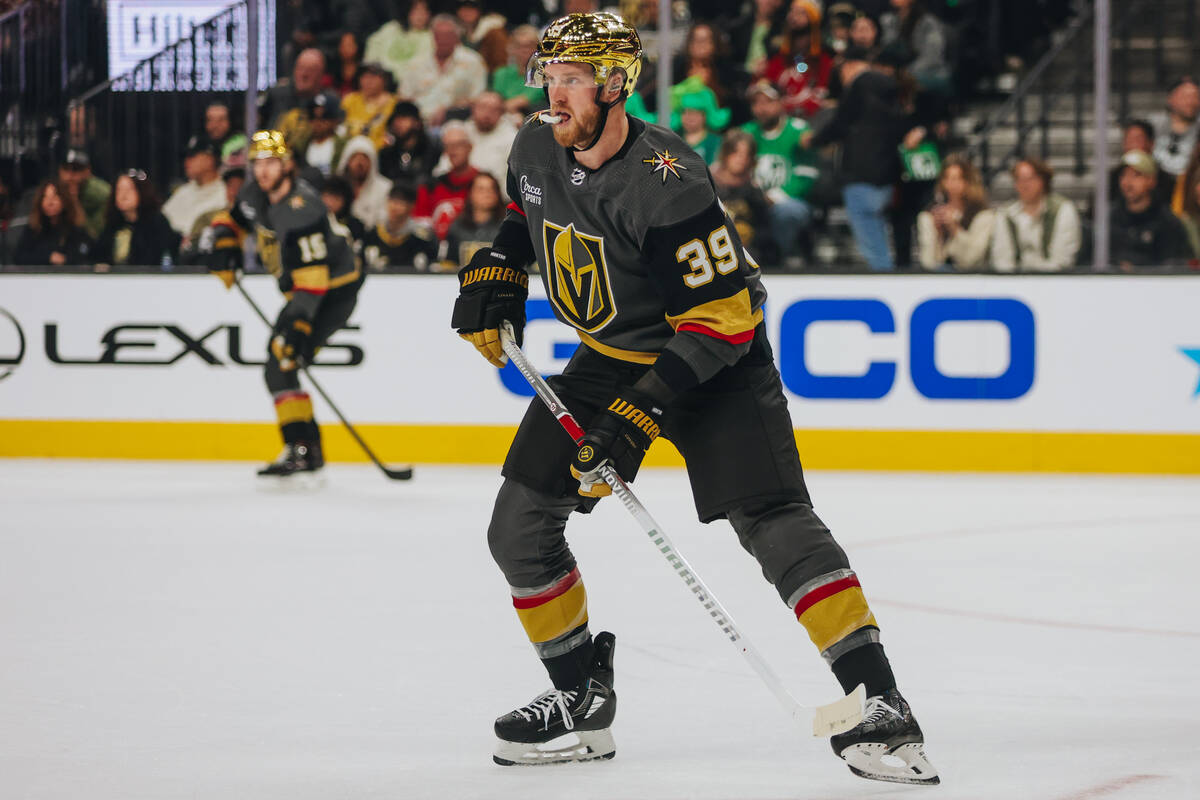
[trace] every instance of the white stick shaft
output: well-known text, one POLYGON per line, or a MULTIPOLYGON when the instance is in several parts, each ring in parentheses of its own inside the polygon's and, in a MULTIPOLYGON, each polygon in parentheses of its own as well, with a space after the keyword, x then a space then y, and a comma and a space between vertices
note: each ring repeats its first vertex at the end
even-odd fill
MULTIPOLYGON (((808 709, 793 698, 780 679, 759 653, 740 631, 730 615, 695 572, 664 531, 613 468, 605 464, 600 470, 600 474, 612 489, 613 493, 639 524, 650 539, 730 641, 746 659, 792 718, 796 720, 812 716, 805 713, 808 709)), ((569 434, 579 443, 583 435, 582 429, 549 385, 532 367, 508 330, 501 332, 504 351, 569 434)))

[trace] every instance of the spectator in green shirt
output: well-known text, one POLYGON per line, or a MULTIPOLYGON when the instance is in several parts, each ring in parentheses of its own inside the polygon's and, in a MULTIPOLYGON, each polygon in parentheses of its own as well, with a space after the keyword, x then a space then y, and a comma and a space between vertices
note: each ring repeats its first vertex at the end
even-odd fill
POLYGON ((811 245, 808 230, 812 223, 813 211, 807 199, 819 174, 815 153, 802 145, 802 137, 811 130, 805 121, 785 115, 783 102, 778 90, 769 82, 761 81, 750 87, 749 94, 754 120, 742 127, 755 139, 757 150, 755 177, 771 204, 769 214, 772 238, 787 267, 800 268, 811 245))
POLYGON ((521 25, 514 29, 509 39, 508 46, 509 62, 495 70, 491 76, 491 88, 502 96, 505 102, 505 108, 507 112, 525 115, 548 106, 544 90, 525 86, 525 67, 540 43, 537 29, 530 25, 521 25))
POLYGON ((715 94, 699 77, 693 76, 672 87, 671 94, 672 113, 671 126, 710 166, 715 162, 721 143, 719 133, 729 124, 730 110, 719 108, 715 94))

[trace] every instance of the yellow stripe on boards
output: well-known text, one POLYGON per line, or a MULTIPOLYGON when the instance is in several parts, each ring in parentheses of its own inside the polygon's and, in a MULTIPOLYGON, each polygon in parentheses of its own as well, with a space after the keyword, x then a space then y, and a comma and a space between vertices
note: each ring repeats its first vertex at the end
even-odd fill
MULTIPOLYGON (((796 430, 800 454, 806 468, 856 470, 1123 473, 1200 475, 1200 434, 850 430, 796 430)), ((280 445, 277 425, 267 422, 255 423, 74 420, 0 420, 0 457, 48 457, 139 459, 259 460, 271 457, 280 445)), ((458 464, 501 464, 516 430, 515 424, 490 426, 361 424, 356 427, 383 461, 458 464)), ((368 460, 341 425, 322 424, 326 459, 358 463, 368 460)), ((646 466, 683 466, 682 458, 661 436, 651 447, 646 466)))

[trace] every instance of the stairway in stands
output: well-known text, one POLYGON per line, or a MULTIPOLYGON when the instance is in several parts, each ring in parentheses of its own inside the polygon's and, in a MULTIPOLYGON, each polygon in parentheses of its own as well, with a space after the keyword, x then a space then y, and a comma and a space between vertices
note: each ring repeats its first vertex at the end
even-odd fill
MULTIPOLYGON (((1042 61, 1028 65, 1017 77, 1017 89, 1010 95, 968 102, 955 121, 956 132, 969 143, 972 160, 983 169, 993 203, 1009 202, 1015 197, 1009 168, 1020 153, 1043 158, 1056 170, 1055 188, 1085 209, 1091 209, 1094 189, 1094 33, 1091 3, 1084 3, 1081 15, 1055 36, 1042 61)), ((1107 120, 1110 167, 1119 158, 1123 123, 1163 110, 1169 84, 1184 74, 1200 77, 1200 0, 1112 0, 1110 108, 1107 120)), ((816 239, 816 270, 863 269, 842 207, 830 209, 826 224, 816 239)))
MULTIPOLYGON (((985 171, 993 201, 1006 202, 1015 197, 1009 168, 1018 153, 1044 158, 1056 170, 1055 189, 1073 199, 1080 207, 1090 208, 1094 184, 1094 28, 1089 14, 1079 26, 1061 32, 1044 64, 1031 65, 1024 78, 1041 69, 1040 78, 1022 81, 1023 97, 977 104, 958 123, 960 132, 971 141, 973 154, 985 171), (986 165, 980 155, 987 150, 986 165), (981 121, 988 129, 979 132, 981 121)), ((1131 119, 1143 118, 1164 108, 1168 85, 1179 77, 1200 71, 1200 16, 1197 0, 1129 0, 1113 2, 1113 34, 1111 44, 1110 106, 1107 121, 1110 166, 1119 158, 1122 128, 1131 119)))

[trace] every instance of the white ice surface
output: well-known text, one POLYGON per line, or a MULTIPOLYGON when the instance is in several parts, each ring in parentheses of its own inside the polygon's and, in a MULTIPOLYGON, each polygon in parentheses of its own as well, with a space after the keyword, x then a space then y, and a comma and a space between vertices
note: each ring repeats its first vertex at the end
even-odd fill
MULTIPOLYGON (((1184 478, 921 475, 815 473, 808 477, 819 512, 847 549, 875 610, 898 678, 923 727, 943 786, 927 790, 854 779, 824 742, 793 730, 773 699, 620 506, 609 499, 568 531, 589 590, 592 627, 617 632, 617 758, 600 764, 506 769, 491 764, 491 720, 547 687, 484 541, 498 470, 422 467, 411 484, 388 483, 370 467, 332 466, 325 489, 311 496, 261 491, 246 464, 0 461, 0 799, 97 800, 411 798, 715 798, 835 800, 908 796, 994 800, 1186 799, 1200 797, 1200 631, 1196 569, 1200 548, 1200 481, 1184 478)), ((838 692, 828 670, 725 523, 697 524, 683 472, 650 470, 634 488, 802 703, 828 703, 838 692)))

